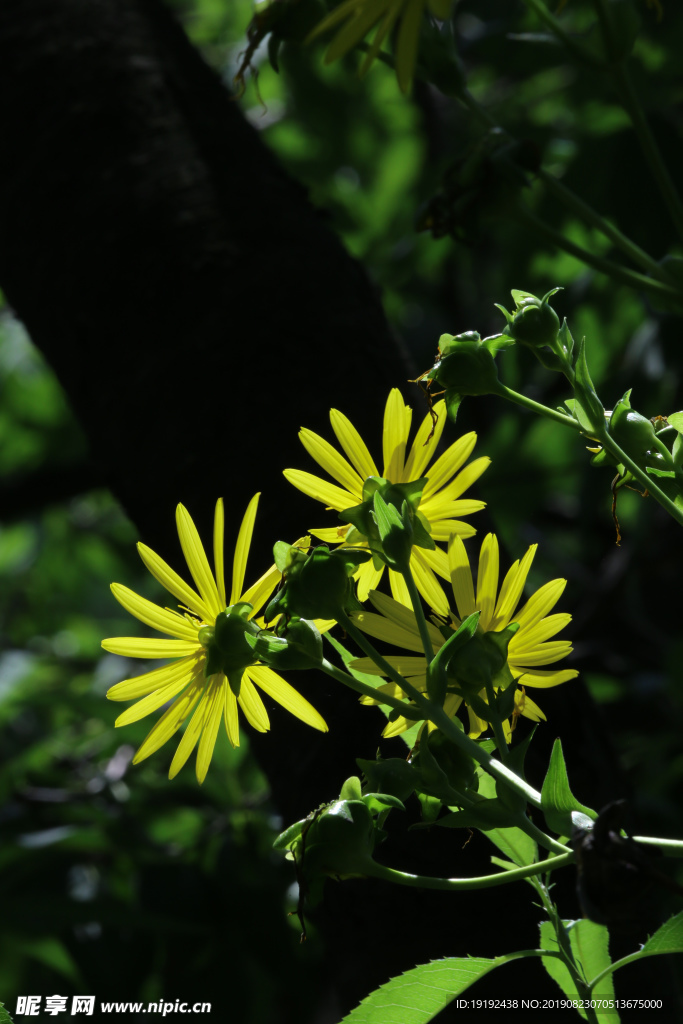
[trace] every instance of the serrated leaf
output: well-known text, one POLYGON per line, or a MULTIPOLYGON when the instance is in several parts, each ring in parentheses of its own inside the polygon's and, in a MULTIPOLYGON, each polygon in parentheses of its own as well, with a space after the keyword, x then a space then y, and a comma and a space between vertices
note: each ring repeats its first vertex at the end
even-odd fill
POLYGON ((13 1024, 12 1020, 10 1016, 3 1003, 0 1003, 0 1024, 13 1024))
POLYGON ((528 951, 521 951, 492 959, 474 958, 448 958, 419 966, 387 982, 368 996, 349 1014, 344 1018, 341 1024, 427 1024, 455 998, 494 969, 508 962, 530 955, 528 951))
POLYGON ((554 744, 548 769, 541 792, 542 809, 549 828, 558 834, 566 836, 571 835, 573 821, 571 812, 580 812, 595 821, 597 813, 579 802, 573 795, 569 786, 565 762, 563 756, 561 740, 557 738, 554 744))
MULTIPOLYGON (((580 965, 587 982, 611 965, 608 949, 609 936, 606 927, 586 919, 575 922, 565 922, 569 927, 569 937, 574 958, 580 965)), ((547 972, 559 986, 563 993, 570 999, 580 998, 576 985, 565 963, 559 959, 543 958, 543 964, 547 972)), ((542 948, 554 951, 559 949, 553 924, 549 921, 541 923, 540 930, 542 948)), ((590 994, 596 999, 614 1000, 614 990, 611 972, 603 978, 590 994)), ((619 1018, 614 1010, 604 1011, 596 1008, 595 1013, 598 1021, 608 1024, 618 1024, 619 1018)), ((585 1011, 577 1008, 577 1012, 586 1020, 587 1016, 585 1011)))
POLYGON ((683 911, 667 921, 647 940, 642 949, 643 955, 655 955, 667 953, 683 953, 683 911))

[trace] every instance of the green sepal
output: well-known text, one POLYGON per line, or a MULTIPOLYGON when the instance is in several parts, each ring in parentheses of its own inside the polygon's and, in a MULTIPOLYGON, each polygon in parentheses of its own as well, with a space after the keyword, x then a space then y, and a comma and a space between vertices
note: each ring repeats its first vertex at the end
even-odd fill
POLYGON ((453 389, 461 396, 471 395, 500 394, 501 390, 494 355, 489 345, 481 340, 480 335, 476 332, 468 332, 455 336, 443 334, 439 340, 440 358, 426 375, 427 379, 433 380, 446 390, 453 389))
POLYGON ((547 346, 551 348, 556 347, 560 324, 556 311, 548 303, 548 299, 561 289, 556 288, 551 290, 541 299, 530 293, 514 289, 511 293, 516 305, 515 313, 511 316, 502 306, 501 308, 508 322, 503 333, 517 342, 535 350, 547 346))
POLYGON ((245 638, 258 660, 277 671, 286 670, 303 670, 319 667, 322 661, 322 638, 313 621, 292 618, 286 623, 285 636, 279 636, 265 630, 254 636, 245 633, 245 638))
POLYGON ((448 668, 451 658, 475 635, 480 615, 480 611, 476 611, 465 619, 456 632, 450 634, 428 667, 427 678, 427 692, 430 700, 442 707, 446 695, 448 683, 448 668))
POLYGON ((444 396, 446 411, 448 417, 452 423, 456 423, 457 413, 463 397, 456 389, 447 389, 444 396))
POLYGON ((393 505, 387 504, 379 490, 373 496, 374 514, 382 546, 382 551, 388 565, 400 572, 407 570, 410 560, 412 546, 413 532, 409 514, 407 501, 403 502, 401 512, 393 505))
POLYGON ((340 609, 346 611, 357 610, 361 607, 353 595, 352 582, 350 578, 358 566, 371 557, 369 552, 355 548, 340 547, 331 552, 325 544, 306 552, 291 546, 286 554, 279 541, 274 548, 277 557, 284 558, 285 564, 281 588, 268 605, 265 615, 266 621, 271 621, 276 615, 281 614, 306 620, 319 619, 337 619, 340 609))
MULTIPOLYGON (((438 730, 433 730, 423 727, 411 763, 419 773, 419 791, 440 799, 444 805, 460 803, 462 793, 477 785, 476 764, 472 758, 463 751, 438 730)), ((456 717, 453 721, 460 731, 464 731, 462 724, 456 717)))
POLYGON ((630 402, 631 389, 629 389, 614 407, 609 422, 609 433, 622 450, 640 466, 655 464, 653 468, 673 469, 672 454, 656 433, 652 421, 633 409, 630 402))
POLYGON ((572 356, 574 348, 574 340, 569 329, 566 318, 564 318, 558 333, 558 339, 561 349, 569 361, 572 356))
POLYGON ((402 801, 406 800, 414 791, 420 783, 419 774, 412 765, 402 758, 391 758, 384 760, 379 759, 375 761, 356 759, 356 763, 366 777, 369 788, 373 791, 393 796, 402 801))
POLYGON ((548 768, 541 791, 541 805, 548 827, 560 836, 571 836, 573 826, 582 827, 592 827, 592 823, 597 817, 597 812, 577 801, 570 789, 561 741, 558 737, 554 744, 548 768))
POLYGON ((587 366, 585 351, 585 337, 580 342, 574 367, 575 373, 575 398, 571 410, 585 434, 599 441, 604 437, 606 429, 605 413, 604 408, 594 388, 587 366))
POLYGON ((672 459, 674 467, 675 478, 679 488, 683 489, 683 433, 677 432, 673 445, 672 452, 672 459))
POLYGON ((273 843, 273 849, 280 851, 289 850, 293 844, 298 840, 309 819, 305 818, 291 825, 281 833, 277 837, 273 843))
POLYGON ((389 794, 379 793, 367 793, 362 796, 362 801, 371 812, 383 813, 388 810, 393 809, 405 811, 405 807, 402 801, 396 797, 389 794))
POLYGON ((344 782, 340 791, 339 800, 360 800, 362 796, 361 782, 359 776, 351 776, 344 782))

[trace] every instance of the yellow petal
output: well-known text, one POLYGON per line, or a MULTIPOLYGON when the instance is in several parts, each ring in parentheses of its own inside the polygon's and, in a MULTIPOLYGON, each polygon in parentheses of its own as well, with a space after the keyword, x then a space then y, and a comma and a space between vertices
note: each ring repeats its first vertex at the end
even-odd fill
POLYGON ((187 718, 203 692, 205 682, 203 675, 197 677, 193 682, 174 702, 164 713, 152 729, 134 756, 133 763, 137 764, 155 752, 173 736, 187 718))
POLYGON ((348 418, 334 408, 330 413, 330 421, 335 434, 340 444, 354 467, 363 481, 368 477, 380 475, 378 470, 363 439, 348 418))
POLYGON ((216 505, 214 519, 214 564, 219 601, 222 607, 226 606, 226 598, 224 564, 224 534, 225 530, 224 515, 224 507, 223 498, 218 498, 216 505))
POLYGON ((520 629, 529 629, 536 625, 556 604, 566 587, 566 579, 556 579, 544 585, 528 600, 520 612, 514 614, 514 621, 519 623, 520 629))
POLYGON ((238 702, 251 726, 258 731, 267 732, 270 728, 269 718, 262 700, 250 678, 250 669, 246 669, 242 678, 238 702))
POLYGON ((138 543, 137 548, 141 558, 146 567, 158 582, 183 605, 199 615, 204 621, 213 621, 210 608, 191 587, 152 550, 142 543, 138 543))
POLYGON ((180 639, 193 642, 197 645, 198 626, 194 626, 183 616, 171 610, 164 609, 142 597, 123 585, 116 583, 111 583, 111 590, 115 598, 128 612, 147 625, 159 631, 180 639))
POLYGON ((329 508, 341 511, 359 503, 355 495, 309 473, 294 469, 284 469, 283 474, 288 482, 307 495, 323 503, 329 508))
POLYGON ((420 558, 437 574, 446 580, 450 580, 450 573, 448 556, 447 552, 437 546, 433 549, 420 548, 420 558))
POLYGON ((392 595, 395 600, 405 606, 412 609, 412 604, 407 586, 401 574, 398 573, 392 569, 389 569, 389 582, 392 595))
POLYGON ((468 557, 463 542, 459 536, 454 535, 449 544, 448 552, 451 583, 460 619, 463 620, 476 610, 472 575, 468 557))
POLYGON ((414 548, 411 555, 410 565, 415 581, 418 590, 431 609, 438 614, 444 616, 448 616, 449 606, 448 600, 441 586, 438 582, 431 568, 427 563, 425 557, 426 549, 414 548))
POLYGON ((335 480, 350 492, 356 496, 356 503, 362 502, 362 494, 363 480, 352 466, 339 453, 336 449, 320 436, 309 430, 302 428, 299 433, 299 439, 313 459, 335 480))
POLYGON ((253 531, 257 508, 261 492, 257 492, 250 501, 242 521, 234 554, 232 583, 230 601, 231 605, 239 601, 242 595, 246 567, 253 531))
MULTIPOLYGON (((145 697, 127 709, 116 719, 115 726, 120 727, 139 720, 166 704, 192 681, 192 676, 188 678, 176 678, 145 697)), ((195 665, 195 676, 197 671, 195 665)))
MULTIPOLYGON (((419 674, 425 671, 426 662, 424 657, 413 657, 405 655, 387 655, 384 659, 404 677, 419 674)), ((350 668, 366 674, 382 676, 383 672, 371 658, 359 658, 350 662, 350 668)), ((396 687, 392 682, 391 686, 396 687)), ((403 696, 402 692, 399 696, 403 696)))
POLYGON ((567 613, 557 613, 544 618, 534 627, 519 630, 513 637, 509 646, 509 652, 521 657, 524 651, 533 649, 537 645, 549 639, 570 623, 572 616, 567 613))
POLYGON ((384 460, 383 477, 395 483, 406 481, 403 474, 407 441, 411 423, 412 411, 404 402, 400 392, 397 388, 393 388, 390 393, 385 407, 383 433, 383 456, 384 460))
POLYGON ((416 723, 401 716, 393 722, 389 722, 381 734, 383 738, 393 738, 405 732, 416 723))
MULTIPOLYGON (((508 625, 512 618, 523 591, 538 545, 534 544, 529 548, 520 562, 516 562, 506 576, 501 589, 493 618, 490 625, 490 629, 501 629, 508 625)), ((515 615, 515 621, 519 621, 518 616, 515 615)))
POLYGON ((248 668, 250 677, 259 687, 288 711, 310 726, 324 732, 328 732, 328 727, 323 718, 304 697, 276 673, 266 666, 259 665, 248 668))
MULTIPOLYGON (((560 685, 578 676, 578 670, 563 669, 558 671, 537 669, 536 670, 524 673, 519 676, 519 680, 522 685, 543 688, 548 688, 560 685)), ((511 671, 516 675, 511 665, 511 671)))
MULTIPOLYGON (((388 596, 377 591, 373 591, 370 596, 371 603, 394 628, 393 634, 395 638, 399 633, 404 640, 389 640, 400 646, 404 646, 411 650, 422 650, 418 628, 413 611, 388 596), (405 641, 409 639, 414 639, 418 646, 409 646, 405 641)), ((426 624, 432 642, 436 649, 440 648, 444 641, 437 628, 430 623, 426 624)), ((373 613, 358 613, 359 616, 373 613)))
POLYGON ((425 470, 440 441, 447 418, 445 414, 445 402, 441 400, 433 405, 433 412, 437 419, 435 425, 431 414, 427 414, 420 425, 406 461, 404 476, 405 481, 417 480, 425 474, 425 470), (433 428, 433 435, 429 441, 427 440, 433 428))
MULTIPOLYGON (((457 535, 464 539, 474 536, 476 532, 475 528, 458 520, 448 519, 434 522, 430 526, 430 534, 433 539, 438 542, 448 541, 452 535, 457 535)), ((481 508, 485 507, 485 503, 481 502, 462 503, 471 506, 477 505, 481 508)), ((468 509, 467 511, 460 514, 468 514, 472 509, 468 509)))
MULTIPOLYGON (((476 443, 477 437, 476 432, 470 432, 457 440, 442 454, 428 471, 428 482, 425 486, 422 502, 425 502, 452 479, 471 453, 476 443)), ((458 493, 462 493, 467 487, 463 487, 458 493)))
POLYGON ((359 77, 364 78, 376 58, 384 40, 393 27, 400 11, 399 7, 395 5, 389 8, 384 17, 375 34, 371 45, 367 51, 359 69, 359 77))
POLYGON ((347 0, 320 21, 309 34, 304 42, 308 43, 339 23, 349 16, 354 14, 358 6, 359 0, 347 0))
POLYGON ((207 709, 211 707, 211 699, 215 697, 216 692, 215 675, 205 688, 200 702, 196 708, 185 730, 172 760, 169 772, 169 778, 173 779, 184 765, 197 744, 206 720, 207 709))
POLYGON ((130 679, 125 680, 113 686, 108 690, 106 695, 108 699, 118 701, 136 699, 147 695, 168 684, 178 681, 188 682, 195 676, 202 657, 197 655, 181 659, 171 664, 162 666, 154 670, 130 679))
POLYGON ((198 653, 204 650, 198 642, 191 642, 183 640, 167 640, 152 638, 118 637, 102 640, 101 645, 104 649, 112 653, 128 657, 139 658, 177 658, 198 653))
POLYGON ((483 632, 487 632, 495 608, 498 586, 499 564, 499 552, 497 538, 492 534, 488 534, 484 539, 481 547, 478 572, 476 605, 481 611, 479 624, 483 632))
POLYGON ((357 12, 338 33, 333 40, 325 55, 325 63, 328 64, 342 56, 363 39, 371 27, 383 14, 385 10, 394 0, 364 0, 362 6, 355 5, 357 12))
POLYGON ((229 685, 224 686, 224 700, 223 713, 225 726, 229 741, 233 748, 240 747, 239 734, 239 724, 237 699, 234 694, 229 685))
POLYGON ((217 588, 205 552, 195 525, 188 511, 183 505, 179 504, 176 510, 176 519, 179 538, 188 567, 202 598, 215 617, 224 607, 220 602, 217 588))
POLYGON ((350 525, 338 525, 340 526, 330 528, 314 529, 309 531, 311 535, 327 544, 334 544, 343 543, 350 528, 350 525))
POLYGON ((567 657, 574 650, 570 641, 551 641, 537 646, 520 654, 515 653, 509 655, 510 664, 515 666, 536 667, 549 664, 567 657))
POLYGON ((281 578, 281 574, 274 564, 263 576, 246 591, 241 595, 240 600, 253 605, 253 611, 249 618, 254 617, 268 599, 278 584, 281 578))
POLYGON ((546 716, 534 701, 525 694, 521 694, 518 690, 515 696, 515 701, 518 711, 525 717, 535 722, 542 721, 546 721, 546 716))
POLYGON ((222 685, 219 680, 219 676, 213 676, 213 684, 210 693, 206 699, 206 704, 197 754, 196 767, 196 776, 198 781, 201 785, 206 777, 214 749, 224 704, 223 686, 228 686, 227 681, 222 685))
POLYGON ((354 576, 357 582, 357 598, 363 604, 368 598, 370 591, 375 589, 379 583, 384 571, 383 564, 378 570, 374 566, 371 560, 360 565, 354 576))

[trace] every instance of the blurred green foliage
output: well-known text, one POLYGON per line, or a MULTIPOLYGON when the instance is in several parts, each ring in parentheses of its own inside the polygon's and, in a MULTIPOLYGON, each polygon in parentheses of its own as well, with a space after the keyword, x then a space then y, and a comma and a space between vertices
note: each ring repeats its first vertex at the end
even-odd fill
MULTIPOLYGON (((91 993, 121 999, 154 999, 172 992, 225 1005, 239 1022, 311 1018, 325 985, 314 941, 299 949, 297 928, 285 916, 291 869, 269 852, 276 830, 265 784, 245 744, 236 752, 220 741, 207 781, 200 791, 189 767, 169 785, 163 754, 129 772, 131 756, 149 728, 144 722, 116 734, 112 724, 120 708, 103 699, 107 687, 136 669, 99 649, 100 638, 129 632, 130 624, 108 592, 115 579, 150 597, 157 591, 135 556, 133 529, 107 493, 86 491, 54 503, 40 475, 81 461, 87 448, 53 376, 7 312, 0 323, 0 479, 6 493, 30 495, 0 527, 0 745, 0 997, 11 1011, 18 993, 91 993), (236 982, 226 994, 225 964, 236 982)), ((592 378, 608 404, 634 385, 634 403, 648 416, 681 408, 680 322, 626 285, 615 284, 519 223, 509 203, 487 203, 487 189, 473 197, 455 240, 415 230, 449 168, 482 152, 484 131, 468 112, 418 82, 411 96, 401 96, 392 70, 378 62, 363 83, 355 76, 358 54, 325 68, 319 47, 284 47, 278 76, 260 46, 242 103, 246 114, 380 289, 387 314, 413 355, 417 374, 431 365, 439 334, 478 330, 484 336, 503 328, 494 302, 508 303, 511 287, 541 293, 558 284, 566 290, 554 302, 577 338, 586 335, 592 378)), ((541 541, 529 588, 557 575, 569 579, 563 608, 574 612, 575 665, 583 671, 572 714, 581 719, 583 684, 598 704, 589 713, 596 738, 613 745, 623 769, 624 792, 633 794, 639 831, 677 835, 683 794, 683 650, 675 600, 680 584, 678 528, 650 501, 623 491, 617 505, 625 542, 615 548, 609 472, 592 470, 582 444, 570 433, 487 398, 464 402, 457 426, 480 432, 477 452, 494 458, 476 493, 489 503, 478 531, 495 528, 513 559, 541 541)), ((457 38, 473 96, 509 133, 531 145, 544 165, 658 260, 681 249, 621 107, 601 73, 576 65, 546 38, 531 10, 505 0, 462 0, 454 15, 457 38)), ((683 49, 683 17, 674 4, 666 3, 662 20, 643 3, 631 74, 669 167, 680 161, 680 54, 683 49)), ((236 73, 252 8, 250 0, 175 0, 174 5, 192 39, 228 83, 236 73)), ((530 174, 523 199, 536 216, 593 253, 613 255, 609 241, 562 208, 530 174)), ((549 404, 560 404, 568 393, 523 350, 499 357, 503 382, 549 404)), ((574 0, 564 11, 577 31, 591 24, 591 4, 574 0)), ((576 795, 591 802, 591 758, 576 795)), ((546 732, 549 746, 557 731, 550 692, 546 732)))

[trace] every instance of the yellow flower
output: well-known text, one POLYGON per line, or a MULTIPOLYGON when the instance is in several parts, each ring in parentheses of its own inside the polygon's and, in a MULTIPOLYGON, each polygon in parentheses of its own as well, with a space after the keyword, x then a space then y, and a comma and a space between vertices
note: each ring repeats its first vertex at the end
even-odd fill
MULTIPOLYGON (((458 614, 449 613, 449 625, 454 632, 466 617, 480 610, 478 631, 502 631, 513 621, 520 626, 509 642, 508 666, 517 683, 513 721, 520 714, 534 721, 545 720, 543 712, 526 694, 526 687, 547 688, 559 685, 577 676, 577 670, 543 668, 567 657, 572 650, 570 641, 551 639, 572 620, 568 613, 549 614, 564 591, 566 580, 556 579, 544 585, 517 611, 527 577, 538 545, 532 545, 521 560, 514 563, 506 575, 499 592, 499 550, 496 536, 489 533, 482 543, 479 561, 476 595, 469 561, 461 537, 452 536, 448 552, 452 587, 458 614)), ((414 613, 381 593, 372 593, 369 599, 380 614, 360 612, 353 615, 356 625, 369 635, 410 651, 423 651, 414 613)), ((426 693, 426 663, 424 657, 388 655, 386 660, 418 690, 426 693)), ((382 675, 381 671, 368 657, 352 661, 352 667, 367 674, 382 675)), ((468 708, 471 737, 477 738, 489 725, 468 708)), ((383 736, 394 736, 408 729, 413 723, 400 718, 386 727, 383 736)), ((445 642, 445 637, 436 625, 427 623, 435 654, 445 642)), ((445 698, 444 709, 453 717, 463 701, 462 697, 451 693, 445 698)), ((393 682, 378 687, 378 692, 403 698, 404 694, 393 682)), ((364 697, 361 703, 376 704, 382 701, 364 697)), ((512 727, 508 724, 505 730, 509 738, 512 727)), ((487 693, 483 689, 479 695, 485 701, 487 693)))
MULTIPOLYGON (((427 469, 441 436, 446 419, 444 401, 433 406, 438 420, 431 437, 433 422, 429 414, 424 418, 406 458, 412 414, 411 408, 405 405, 398 389, 391 389, 385 408, 383 436, 383 476, 393 484, 403 484, 428 476, 418 508, 421 523, 435 541, 446 541, 453 533, 467 538, 476 532, 474 528, 453 517, 471 514, 483 508, 484 502, 460 497, 488 467, 490 459, 483 456, 461 469, 476 444, 476 434, 472 432, 460 438, 427 469)), ((363 484, 367 478, 380 476, 366 445, 350 421, 334 408, 329 414, 332 428, 349 461, 320 436, 305 428, 298 433, 303 445, 316 462, 342 486, 337 486, 307 472, 291 469, 283 471, 286 479, 304 493, 340 512, 363 502, 363 484)), ((448 557, 444 550, 413 547, 410 564, 418 589, 432 609, 442 615, 448 615, 448 601, 434 573, 449 579, 448 557)), ((311 534, 328 544, 343 543, 368 549, 367 539, 349 524, 338 527, 310 530, 311 534)), ((360 566, 357 575, 359 600, 363 602, 378 584, 384 570, 369 561, 360 566)), ((391 591, 397 600, 410 607, 411 603, 403 577, 389 569, 391 591)))
POLYGON ((181 612, 159 607, 118 583, 112 584, 112 592, 121 605, 139 620, 174 639, 144 638, 114 638, 101 641, 103 649, 127 657, 178 660, 113 686, 106 695, 113 700, 141 699, 117 718, 116 727, 135 722, 173 700, 132 759, 136 764, 163 746, 192 715, 171 763, 169 779, 178 774, 199 741, 196 763, 197 779, 203 783, 211 760, 222 717, 231 746, 239 746, 238 704, 254 729, 263 733, 270 728, 269 718, 257 687, 301 720, 324 732, 328 727, 317 711, 272 669, 258 662, 244 637, 245 632, 257 634, 261 623, 253 618, 276 587, 281 575, 274 566, 247 590, 243 589, 246 566, 260 494, 251 499, 241 525, 234 556, 230 599, 227 603, 224 572, 224 510, 222 498, 216 504, 214 523, 214 576, 195 526, 184 505, 178 505, 176 515, 179 538, 196 591, 144 544, 138 544, 139 555, 153 576, 179 601, 181 612))
POLYGON ((398 82, 403 93, 408 91, 413 78, 419 42, 421 22, 427 6, 436 18, 443 21, 450 16, 451 0, 345 0, 320 22, 310 34, 308 40, 313 39, 341 23, 346 22, 329 45, 324 61, 328 64, 341 57, 362 41, 373 26, 378 23, 377 31, 360 67, 360 77, 364 76, 376 58, 383 43, 398 20, 399 24, 395 46, 395 65, 398 82))

